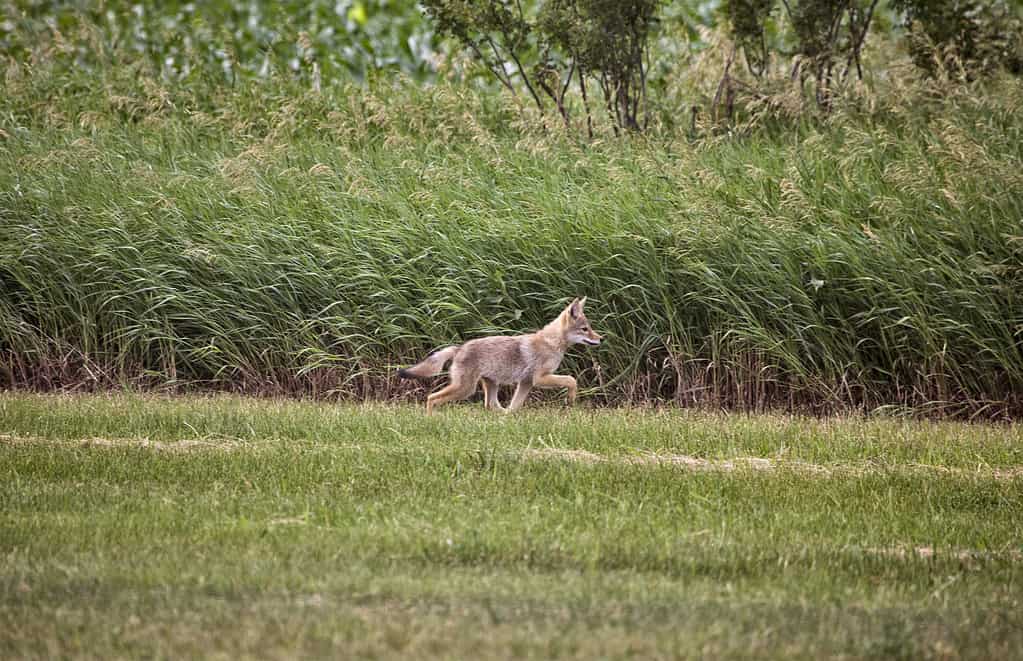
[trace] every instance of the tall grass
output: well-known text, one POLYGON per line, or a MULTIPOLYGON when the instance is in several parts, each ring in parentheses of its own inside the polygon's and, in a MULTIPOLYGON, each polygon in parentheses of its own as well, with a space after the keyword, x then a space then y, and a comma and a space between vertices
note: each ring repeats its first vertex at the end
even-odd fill
POLYGON ((433 347, 486 334, 527 331, 543 324, 573 295, 589 295, 588 315, 608 340, 600 349, 571 353, 564 370, 577 374, 598 403, 668 400, 684 404, 831 409, 909 406, 941 414, 1014 415, 1023 408, 1023 268, 1023 89, 1017 80, 929 95, 924 87, 895 87, 885 96, 867 97, 866 109, 839 111, 830 119, 716 135, 707 128, 697 140, 667 131, 642 138, 577 143, 577 137, 531 132, 509 100, 445 78, 430 86, 384 77, 362 86, 337 82, 314 92, 308 85, 277 77, 225 87, 217 75, 170 82, 124 53, 111 52, 106 66, 76 70, 55 50, 9 66, 0 87, 0 366, 4 384, 29 387, 202 386, 257 392, 386 397, 406 392, 391 377, 393 367, 416 359, 433 347))

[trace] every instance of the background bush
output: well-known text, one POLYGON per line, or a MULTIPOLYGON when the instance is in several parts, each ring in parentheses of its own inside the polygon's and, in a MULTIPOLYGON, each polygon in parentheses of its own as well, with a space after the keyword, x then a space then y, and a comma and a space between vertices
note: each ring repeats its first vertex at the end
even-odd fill
POLYGON ((932 0, 893 0, 894 7, 904 12, 904 19, 908 32, 907 43, 916 65, 933 76, 940 71, 966 77, 974 77, 990 71, 1005 68, 1017 75, 1023 71, 1023 23, 1020 19, 1019 4, 996 0, 959 0, 955 2, 936 2, 932 0))
POLYGON ((229 82, 240 76, 266 77, 275 71, 289 71, 298 76, 311 76, 314 62, 324 77, 351 76, 358 78, 380 69, 401 71, 420 78, 431 73, 432 30, 412 0, 312 0, 301 2, 230 1, 170 2, 80 1, 44 0, 0 2, 0 52, 21 61, 31 56, 41 38, 73 56, 76 67, 105 66, 103 55, 124 51, 145 59, 163 78, 182 79, 216 70, 229 82))

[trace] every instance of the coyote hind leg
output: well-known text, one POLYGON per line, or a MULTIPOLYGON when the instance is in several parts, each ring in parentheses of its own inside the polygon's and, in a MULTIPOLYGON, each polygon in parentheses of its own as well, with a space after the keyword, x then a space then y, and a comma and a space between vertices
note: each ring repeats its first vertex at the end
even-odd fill
POLYGON ((487 409, 500 410, 504 410, 499 400, 499 387, 497 383, 491 379, 485 377, 481 380, 485 396, 485 406, 487 409))
POLYGON ((428 415, 432 414, 433 408, 448 402, 466 399, 474 393, 476 389, 476 384, 452 383, 444 388, 430 395, 427 399, 426 412, 428 415))
POLYGON ((532 385, 529 381, 521 381, 518 385, 511 401, 505 411, 509 413, 515 411, 520 408, 525 401, 531 391, 532 385))
POLYGON ((427 399, 427 415, 431 414, 434 407, 448 402, 466 399, 476 391, 479 380, 478 373, 467 372, 463 365, 458 364, 457 359, 450 369, 450 384, 444 388, 430 395, 427 399))

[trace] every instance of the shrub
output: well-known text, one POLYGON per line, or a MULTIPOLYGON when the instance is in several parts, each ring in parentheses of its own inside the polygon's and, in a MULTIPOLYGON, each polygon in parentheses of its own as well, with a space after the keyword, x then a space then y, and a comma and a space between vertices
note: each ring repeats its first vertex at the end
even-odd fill
POLYGON ((916 64, 930 75, 935 75, 940 69, 968 80, 1002 67, 1016 74, 1023 72, 1023 24, 1018 11, 1002 0, 893 0, 893 6, 904 12, 909 50, 916 64))
POLYGON ((507 89, 514 95, 518 95, 518 89, 512 77, 517 75, 540 111, 544 112, 544 104, 528 71, 537 58, 538 40, 534 21, 527 18, 520 2, 509 0, 423 0, 422 4, 427 14, 435 23, 439 32, 443 35, 453 37, 464 47, 470 50, 476 59, 507 89))
POLYGON ((545 109, 541 93, 554 103, 566 126, 570 125, 570 106, 566 99, 573 77, 577 80, 591 135, 592 123, 586 86, 588 77, 597 82, 615 129, 640 130, 647 122, 641 118, 644 110, 649 36, 660 0, 550 0, 539 5, 532 14, 527 14, 521 2, 506 0, 471 1, 467 0, 424 0, 423 6, 441 33, 456 38, 504 87, 517 95, 517 89, 509 69, 513 71, 542 113, 545 109))
POLYGON ((756 76, 762 75, 767 65, 768 55, 767 22, 776 7, 776 0, 728 0, 725 5, 725 12, 735 43, 742 50, 750 72, 756 76))
POLYGON ((661 0, 549 0, 541 11, 541 25, 548 40, 567 54, 578 68, 581 79, 590 74, 597 80, 616 128, 638 130, 647 124, 646 119, 641 120, 641 112, 645 105, 648 48, 649 34, 661 0))
MULTIPOLYGON (((726 14, 736 46, 742 48, 750 71, 758 78, 764 74, 771 49, 782 53, 785 41, 793 43, 795 49, 788 53, 793 59, 791 79, 802 83, 808 74, 814 81, 814 94, 817 106, 826 111, 830 109, 833 88, 837 80, 844 81, 855 71, 857 78, 863 78, 861 54, 879 0, 782 0, 784 24, 783 34, 771 44, 766 36, 767 27, 776 8, 776 0, 728 0, 726 14)), ((731 83, 726 70, 724 82, 731 83)))

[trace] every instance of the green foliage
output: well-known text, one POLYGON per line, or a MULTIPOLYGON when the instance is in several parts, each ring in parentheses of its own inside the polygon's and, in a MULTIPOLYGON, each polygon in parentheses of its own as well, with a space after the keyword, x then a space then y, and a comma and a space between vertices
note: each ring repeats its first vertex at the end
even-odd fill
MULTIPOLYGON (((816 106, 825 111, 830 110, 836 89, 851 79, 862 81, 864 77, 863 50, 869 30, 892 34, 899 16, 903 19, 907 30, 905 41, 915 63, 924 71, 934 75, 938 69, 968 80, 1004 69, 1017 74, 1023 69, 1023 22, 1020 15, 1020 5, 1002 0, 898 0, 884 7, 877 0, 780 0, 781 12, 778 0, 731 0, 724 6, 729 30, 736 47, 742 49, 750 71, 757 79, 763 78, 773 56, 790 62, 792 80, 802 82, 809 77, 813 79, 816 106)), ((724 72, 720 89, 727 92, 729 117, 737 89, 761 102, 779 94, 768 85, 743 83, 732 75, 730 58, 724 72)), ((880 60, 873 63, 879 72, 888 69, 890 61, 880 60)), ((714 105, 721 99, 720 91, 714 105)))
MULTIPOLYGON (((826 111, 830 110, 835 85, 848 79, 852 73, 862 80, 862 50, 880 0, 782 0, 781 27, 776 26, 772 15, 778 6, 776 0, 733 0, 725 6, 730 30, 737 47, 742 48, 751 73, 758 78, 764 76, 772 53, 783 53, 785 45, 791 43, 794 49, 786 54, 792 57, 792 80, 801 82, 809 75, 814 79, 816 107, 826 111), (770 39, 767 34, 769 30, 774 33, 770 39), (844 59, 844 68, 837 69, 844 59)), ((726 70, 725 84, 731 84, 726 70)))
POLYGON ((526 45, 530 38, 532 29, 531 23, 527 21, 522 9, 522 3, 511 0, 491 0, 484 2, 474 2, 470 0, 428 0, 422 4, 427 13, 436 23, 441 32, 457 38, 467 45, 480 49, 481 53, 490 43, 493 34, 498 34, 507 39, 507 46, 514 51, 526 45))
POLYGON ((846 0, 793 0, 786 5, 791 23, 791 27, 798 46, 799 54, 813 61, 836 56, 835 39, 850 3, 846 0))
POLYGON ((904 13, 910 51, 917 65, 933 75, 938 69, 968 78, 1003 68, 1018 74, 1023 73, 1023 21, 1020 14, 1020 6, 1001 0, 894 0, 893 5, 904 13))
POLYGON ((153 70, 168 78, 186 78, 191 75, 220 70, 228 82, 239 76, 265 77, 274 69, 310 79, 314 69, 327 80, 365 77, 371 71, 394 68, 421 78, 431 73, 431 32, 412 0, 314 0, 307 2, 232 2, 217 0, 210 2, 130 2, 118 0, 62 2, 58 0, 4 0, 0 9, 0 54, 25 62, 41 42, 53 41, 53 47, 82 67, 109 66, 103 55, 125 50, 144 55, 153 70), (87 32, 87 38, 78 39, 79 32, 87 32))
MULTIPOLYGON (((885 89, 838 98, 826 123, 799 121, 738 125, 734 135, 716 135, 711 126, 653 123, 645 140, 615 140, 595 116, 596 139, 584 148, 568 133, 539 129, 520 106, 446 70, 435 84, 421 86, 401 77, 318 86, 311 67, 226 78, 220 64, 197 58, 183 77, 153 66, 152 54, 118 47, 81 26, 77 32, 42 31, 26 57, 8 57, 0 100, 0 384, 37 387, 204 386, 260 392, 388 396, 408 393, 391 380, 392 369, 439 345, 482 335, 535 330, 574 295, 590 295, 597 328, 610 336, 607 348, 571 355, 566 365, 601 402, 660 401, 760 408, 773 405, 822 410, 908 406, 946 414, 1010 415, 1020 410, 1023 385, 1020 230, 1020 81, 1003 78, 934 90, 935 83, 892 78, 885 89)), ((535 58, 522 77, 543 83, 537 97, 584 77, 541 75, 535 61, 573 71, 530 33, 518 32, 535 58)))

